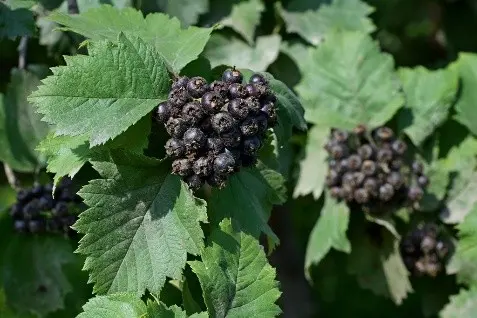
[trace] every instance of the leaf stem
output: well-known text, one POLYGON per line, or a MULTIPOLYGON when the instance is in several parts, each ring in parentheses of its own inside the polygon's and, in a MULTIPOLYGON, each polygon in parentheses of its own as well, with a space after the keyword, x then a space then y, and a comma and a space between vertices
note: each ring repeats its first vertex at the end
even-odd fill
POLYGON ((28 44, 28 36, 22 36, 18 48, 19 55, 18 62, 18 68, 21 69, 25 69, 26 65, 26 59, 28 44))
POLYGON ((6 177, 9 184, 14 190, 18 190, 20 186, 18 179, 17 179, 15 174, 11 167, 7 164, 5 163, 3 164, 6 177))
POLYGON ((67 9, 69 14, 78 14, 79 12, 78 5, 76 0, 67 0, 67 9))

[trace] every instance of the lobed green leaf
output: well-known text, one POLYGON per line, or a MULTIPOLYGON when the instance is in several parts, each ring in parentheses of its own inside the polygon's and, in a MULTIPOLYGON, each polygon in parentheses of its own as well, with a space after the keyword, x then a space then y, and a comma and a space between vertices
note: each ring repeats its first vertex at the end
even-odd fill
POLYGON ((247 42, 250 45, 252 45, 254 41, 255 28, 259 25, 260 21, 261 15, 265 9, 264 4, 259 0, 249 0, 237 3, 232 7, 232 11, 229 16, 222 20, 220 24, 230 27, 240 34, 247 42))

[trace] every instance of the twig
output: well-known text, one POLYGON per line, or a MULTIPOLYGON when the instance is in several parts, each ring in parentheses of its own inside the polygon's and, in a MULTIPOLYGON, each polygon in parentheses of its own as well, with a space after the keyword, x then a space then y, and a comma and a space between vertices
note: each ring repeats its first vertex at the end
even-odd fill
POLYGON ((69 14, 78 14, 79 12, 78 5, 76 0, 68 0, 67 3, 67 9, 69 14))
POLYGON ((18 64, 18 68, 21 69, 25 69, 26 63, 26 59, 28 43, 28 38, 27 36, 23 36, 20 41, 18 48, 19 55, 18 64))
POLYGON ((19 186, 19 182, 17 179, 15 174, 11 168, 8 164, 4 163, 4 169, 7 180, 10 185, 13 189, 18 190, 19 186))

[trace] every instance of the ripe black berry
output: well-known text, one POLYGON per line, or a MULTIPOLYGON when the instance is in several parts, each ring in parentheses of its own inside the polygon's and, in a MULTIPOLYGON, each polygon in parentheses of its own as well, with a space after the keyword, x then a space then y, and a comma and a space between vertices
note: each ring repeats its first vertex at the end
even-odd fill
POLYGON ((177 159, 172 162, 172 173, 176 174, 183 177, 191 175, 193 171, 192 170, 192 165, 189 159, 177 159))
POLYGON ((238 98, 243 98, 247 97, 247 92, 245 88, 242 84, 236 83, 234 83, 229 86, 229 95, 231 99, 238 98))
POLYGON ((338 186, 341 180, 339 175, 336 171, 332 170, 330 170, 327 175, 326 178, 326 183, 328 187, 338 186))
POLYGON ((394 132, 390 128, 386 127, 381 127, 377 129, 375 134, 377 139, 383 141, 387 141, 391 140, 394 136, 394 132))
MULTIPOLYGON (((179 88, 171 90, 168 97, 168 102, 171 107, 171 108, 176 108, 180 110, 184 104, 191 100, 191 98, 188 93, 185 87, 179 87, 179 88)), ((172 113, 172 109, 170 110, 172 113)))
POLYGON ((400 189, 403 184, 404 181, 400 173, 393 171, 388 176, 386 181, 391 185, 392 185, 395 190, 396 190, 400 189))
POLYGON ((359 156, 364 160, 367 159, 371 159, 373 155, 373 148, 368 144, 366 144, 359 147, 357 151, 359 156))
POLYGON ((333 139, 340 143, 343 143, 347 141, 349 136, 348 132, 344 130, 340 130, 336 129, 337 130, 333 130, 332 135, 333 139))
POLYGON ((61 201, 57 203, 52 211, 53 215, 55 216, 62 217, 67 215, 68 213, 68 205, 64 202, 61 201))
POLYGON ((167 122, 165 126, 166 130, 170 136, 174 137, 175 138, 182 138, 183 135, 187 129, 188 125, 186 121, 181 118, 170 118, 167 122))
POLYGON ((227 175, 233 172, 234 171, 235 161, 231 154, 226 153, 222 153, 217 156, 214 161, 214 167, 213 165, 214 171, 215 173, 221 175, 227 175))
POLYGON ((339 187, 337 186, 333 186, 335 187, 330 188, 330 194, 333 198, 337 199, 341 199, 342 197, 342 189, 339 187))
POLYGON ((349 156, 348 161, 348 166, 350 170, 357 170, 361 168, 362 161, 361 157, 355 154, 356 155, 353 155, 349 156))
POLYGON ((354 191, 354 199, 355 199, 357 203, 363 204, 368 202, 369 200, 369 195, 368 191, 362 188, 360 188, 354 191))
POLYGON ((376 196, 378 195, 378 182, 373 178, 366 178, 363 184, 363 188, 367 190, 371 195, 376 196))
POLYGON ((16 197, 18 202, 24 202, 30 199, 31 195, 31 192, 23 189, 18 192, 16 197))
POLYGON ((258 88, 253 84, 247 84, 245 87, 246 92, 248 97, 258 97, 260 96, 260 92, 258 88))
POLYGON ((400 140, 395 140, 392 144, 392 148, 397 154, 402 155, 406 152, 407 148, 407 144, 400 140))
POLYGON ((189 81, 189 78, 187 76, 183 76, 181 77, 180 77, 175 80, 174 81, 172 85, 172 89, 177 89, 183 87, 181 88, 186 88, 189 81))
POLYGON ((227 176, 222 174, 212 173, 207 179, 208 184, 209 184, 214 187, 221 188, 223 188, 225 185, 225 181, 226 183, 227 176))
POLYGON ((25 221, 23 220, 15 220, 14 223, 14 230, 21 233, 26 231, 27 229, 27 225, 25 221))
POLYGON ((225 112, 219 112, 213 116, 211 121, 212 125, 212 127, 216 133, 221 134, 231 130, 235 125, 235 121, 231 115, 229 113, 225 112))
POLYGON ((220 95, 223 98, 225 98, 228 92, 228 89, 230 84, 222 81, 213 81, 210 85, 209 87, 211 91, 216 93, 220 95))
POLYGON ((36 234, 42 232, 45 228, 45 223, 40 220, 29 220, 27 224, 27 227, 30 233, 36 234))
POLYGON ((261 111, 267 116, 268 121, 268 125, 273 126, 277 123, 278 118, 275 105, 271 102, 267 102, 266 104, 262 105, 261 111))
POLYGON ((208 113, 213 114, 217 113, 221 109, 224 104, 224 98, 218 93, 211 91, 213 92, 208 92, 202 96, 201 102, 202 106, 208 113))
POLYGON ((163 123, 167 122, 167 121, 170 116, 170 109, 167 101, 163 102, 161 102, 158 106, 156 110, 156 117, 158 121, 163 123))
POLYGON ((423 195, 424 194, 422 189, 420 187, 416 186, 413 186, 409 188, 408 195, 409 200, 414 201, 418 201, 422 199, 423 195))
POLYGON ((51 210, 53 207, 54 203, 53 199, 51 195, 47 196, 43 195, 39 200, 39 205, 40 209, 44 211, 47 210, 51 210))
POLYGON ((22 210, 23 208, 21 204, 19 203, 15 203, 17 204, 12 205, 10 209, 10 216, 14 219, 20 218, 22 215, 22 210))
POLYGON ((239 98, 237 98, 230 101, 227 108, 229 113, 236 119, 238 120, 242 120, 246 118, 248 116, 249 112, 249 108, 248 106, 243 99, 239 98))
POLYGON ((200 176, 204 176, 204 177, 210 174, 211 174, 213 167, 213 162, 212 158, 208 157, 200 157, 194 162, 193 167, 194 174, 200 176))
POLYGON ((187 91, 191 97, 195 98, 199 98, 206 93, 208 89, 208 85, 206 80, 204 78, 200 77, 193 77, 188 81, 187 86, 187 91))
POLYGON ((394 189, 392 185, 387 183, 386 183, 379 187, 379 198, 384 201, 389 201, 394 195, 394 189))
POLYGON ((354 183, 355 187, 358 187, 362 185, 365 179, 365 175, 363 173, 359 172, 354 172, 353 175, 354 183))
POLYGON ((412 164, 412 170, 415 174, 419 175, 423 173, 423 167, 422 163, 418 162, 419 161, 414 161, 412 164))
MULTIPOLYGON (((331 146, 330 150, 330 154, 332 158, 336 159, 340 159, 344 157, 348 153, 348 149, 346 146, 338 144, 334 144, 336 145, 331 146)), ((348 164, 349 166, 349 161, 348 164)))
POLYGON ((192 191, 195 191, 201 188, 204 183, 203 179, 200 176, 196 175, 192 175, 188 177, 187 177, 185 181, 189 187, 192 191))
POLYGON ((383 149, 378 150, 377 155, 377 160, 384 163, 389 162, 393 159, 393 154, 391 150, 386 148, 381 148, 383 149))
POLYGON ((258 73, 254 73, 250 78, 249 83, 254 84, 258 84, 267 85, 268 83, 264 76, 258 73))
POLYGON ((184 134, 183 141, 185 145, 187 152, 194 152, 204 147, 207 139, 205 135, 200 129, 196 128, 189 128, 184 134))
POLYGON ((185 154, 186 149, 183 141, 179 139, 173 138, 172 138, 167 141, 165 146, 166 154, 173 159, 181 157, 185 154))
POLYGON ((188 103, 183 107, 182 112, 182 118, 187 122, 193 125, 195 125, 202 120, 205 115, 204 109, 200 102, 196 101, 193 101, 188 103))
POLYGON ((364 160, 361 167, 361 171, 367 176, 371 176, 375 174, 377 170, 377 167, 374 161, 368 160, 364 160))
POLYGON ((390 164, 390 168, 394 170, 400 170, 402 166, 403 163, 401 159, 395 159, 393 160, 392 160, 390 164))
POLYGON ((249 137, 255 135, 259 132, 260 128, 258 119, 254 116, 248 116, 240 125, 240 129, 242 134, 246 137, 249 137))
POLYGON ((346 172, 342 177, 342 182, 343 186, 346 185, 352 188, 356 187, 355 180, 355 179, 352 172, 346 172))
POLYGON ((229 83, 242 83, 243 80, 243 76, 240 71, 239 71, 234 68, 235 69, 228 69, 223 73, 222 78, 223 81, 229 83))
POLYGON ((261 112, 261 107, 262 107, 259 101, 256 97, 247 97, 244 101, 246 105, 250 112, 256 114, 260 114, 261 112))
POLYGON ((241 132, 238 128, 234 128, 234 129, 220 135, 221 138, 225 147, 230 147, 232 148, 237 147, 240 145, 242 138, 241 132))
POLYGON ((221 138, 212 137, 207 139, 207 150, 211 153, 215 155, 217 155, 223 151, 225 146, 221 138))
POLYGON ((253 136, 253 137, 248 138, 243 141, 243 150, 244 154, 252 156, 257 154, 258 151, 261 146, 261 142, 259 138, 257 136, 253 136))

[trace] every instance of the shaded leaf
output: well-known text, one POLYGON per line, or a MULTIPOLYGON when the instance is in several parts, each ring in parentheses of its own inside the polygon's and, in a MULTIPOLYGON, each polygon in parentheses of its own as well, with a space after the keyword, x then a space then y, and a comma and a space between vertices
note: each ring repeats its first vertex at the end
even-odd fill
POLYGON ((228 17, 221 21, 221 24, 230 27, 240 34, 251 46, 254 41, 255 28, 259 25, 262 12, 266 9, 264 5, 261 0, 249 0, 247 1, 242 1, 234 5, 231 13, 228 17))
POLYGON ((459 58, 457 62, 457 66, 461 80, 460 95, 455 105, 456 114, 455 119, 469 129, 474 135, 477 134, 477 114, 474 107, 477 96, 477 93, 474 88, 477 78, 477 55, 472 53, 460 53, 459 58))
POLYGON ((406 107, 402 109, 399 118, 399 122, 400 130, 404 130, 414 144, 418 146, 439 126, 446 120, 458 89, 458 75, 454 68, 431 71, 423 67, 418 67, 413 69, 407 68, 400 69, 398 73, 403 84, 403 88, 406 99, 406 107))
POLYGON ((312 48, 298 41, 290 42, 282 41, 280 48, 281 52, 286 54, 295 62, 299 69, 301 73, 305 73, 307 70, 307 66, 309 63, 308 59, 310 59, 311 53, 312 48))
POLYGON ((194 197, 178 177, 169 174, 170 162, 154 160, 127 152, 113 151, 107 160, 93 161, 93 166, 104 179, 93 180, 81 189, 80 194, 90 208, 81 214, 75 226, 78 231, 85 234, 77 251, 88 256, 84 267, 90 271, 90 281, 95 282, 94 291, 100 294, 127 291, 140 295, 147 289, 153 293, 159 293, 167 277, 179 279, 186 261, 187 253, 197 255, 203 247, 203 234, 199 223, 206 221, 206 210, 204 202, 194 197))
POLYGON ((230 220, 224 220, 219 227, 212 232, 209 242, 202 255, 202 261, 190 261, 189 264, 198 277, 201 284, 206 305, 211 317, 276 317, 281 311, 275 303, 280 296, 275 270, 269 265, 263 249, 256 238, 243 232, 236 232, 230 220))
POLYGON ((40 85, 40 80, 33 74, 24 70, 13 69, 11 75, 11 80, 7 88, 6 95, 4 96, 0 94, 0 160, 10 165, 13 169, 24 172, 31 172, 43 164, 43 159, 35 149, 38 144, 47 134, 49 129, 46 123, 42 122, 40 116, 34 112, 32 105, 28 103, 27 96, 40 85))
POLYGON ((5 4, 0 2, 0 39, 7 37, 8 38, 13 39, 19 36, 29 36, 33 34, 35 30, 35 24, 33 15, 32 11, 25 8, 11 9, 5 4))
POLYGON ((91 146, 102 144, 119 135, 146 115, 161 101, 166 99, 170 86, 168 73, 162 60, 153 47, 136 38, 128 38, 124 35, 120 35, 117 44, 106 41, 94 43, 90 46, 90 56, 76 56, 67 58, 67 66, 52 68, 54 75, 47 77, 37 91, 30 95, 30 99, 38 106, 38 111, 44 115, 43 119, 56 126, 55 134, 73 136, 84 135, 88 137, 91 146))
POLYGON ((310 267, 319 263, 324 258, 331 248, 347 253, 351 253, 351 246, 346 234, 348 227, 350 212, 346 204, 342 202, 338 202, 327 195, 319 217, 310 235, 305 257, 305 274, 308 280, 310 280, 310 267))
POLYGON ((157 302, 148 302, 147 309, 147 318, 188 318, 186 317, 195 318, 206 318, 210 316, 205 312, 193 314, 189 316, 179 307, 175 305, 168 307, 164 304, 162 302, 158 304, 157 302))
POLYGON ((157 0, 161 11, 178 18, 182 23, 185 26, 196 24, 198 20, 200 15, 208 12, 209 8, 209 0, 157 0))
POLYGON ((318 10, 308 10, 304 12, 293 12, 285 10, 279 6, 279 11, 286 24, 287 32, 292 33, 297 33, 311 44, 316 45, 320 44, 325 36, 331 31, 336 29, 354 31, 360 31, 369 33, 374 31, 375 27, 372 22, 368 17, 374 10, 369 5, 362 1, 358 0, 335 0, 330 4, 324 4, 320 6, 318 10))
POLYGON ((326 162, 328 156, 327 152, 323 148, 329 137, 330 129, 318 126, 314 126, 309 132, 305 151, 306 151, 305 157, 300 164, 300 172, 294 192, 294 197, 303 196, 310 194, 312 194, 315 199, 319 199, 322 193, 328 168, 326 162))
POLYGON ((77 318, 126 318, 146 316, 145 315, 147 311, 145 303, 140 298, 133 294, 123 293, 117 293, 106 296, 97 296, 92 298, 83 306, 84 312, 78 315, 77 318))
POLYGON ((154 46, 157 52, 161 54, 174 71, 178 71, 192 60, 196 59, 199 54, 203 51, 205 45, 209 39, 212 28, 203 28, 191 27, 187 29, 181 29, 180 22, 175 18, 169 18, 166 14, 157 13, 149 14, 144 18, 141 12, 131 8, 119 10, 107 5, 104 5, 96 9, 91 9, 84 13, 77 15, 69 15, 59 12, 55 12, 50 15, 49 19, 66 26, 67 29, 95 40, 107 39, 115 42, 120 32, 139 37, 147 43, 154 46))
POLYGON ((306 119, 312 123, 346 129, 351 129, 360 124, 364 123, 371 129, 381 125, 388 121, 404 103, 404 99, 400 89, 400 84, 394 72, 394 63, 391 56, 380 52, 378 46, 368 35, 356 32, 338 32, 329 35, 326 42, 311 51, 310 62, 301 82, 296 88, 306 110, 306 119))
POLYGON ((204 55, 208 58, 211 63, 211 67, 215 67, 221 65, 227 65, 234 66, 238 68, 247 68, 256 71, 264 71, 278 56, 281 39, 279 35, 273 35, 257 37, 256 43, 253 48, 237 38, 232 38, 217 34, 214 34, 210 39, 204 51, 204 55))
POLYGON ((477 288, 475 287, 469 290, 461 289, 460 293, 456 295, 450 297, 450 301, 442 311, 441 310, 440 317, 443 318, 452 318, 473 317, 477 309, 477 288))

